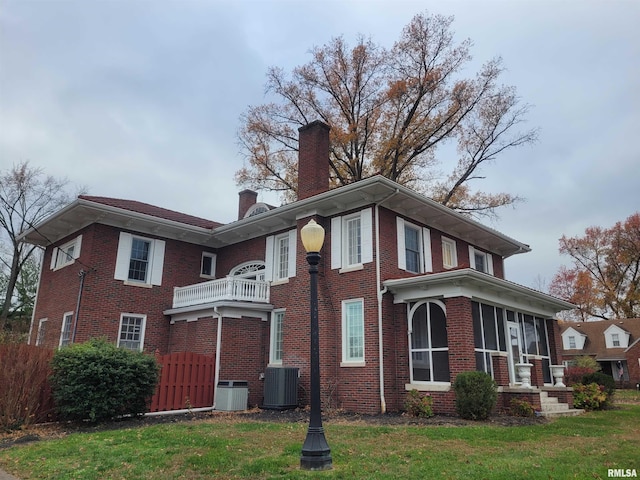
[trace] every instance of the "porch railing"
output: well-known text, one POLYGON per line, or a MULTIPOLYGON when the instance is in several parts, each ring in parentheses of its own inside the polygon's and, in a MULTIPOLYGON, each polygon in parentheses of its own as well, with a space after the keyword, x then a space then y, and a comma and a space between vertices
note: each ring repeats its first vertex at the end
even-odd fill
POLYGON ((218 279, 187 286, 174 288, 173 303, 173 308, 177 308, 203 304, 224 300, 232 300, 254 302, 269 303, 270 290, 268 282, 241 278, 237 278, 229 276, 223 279, 218 279))

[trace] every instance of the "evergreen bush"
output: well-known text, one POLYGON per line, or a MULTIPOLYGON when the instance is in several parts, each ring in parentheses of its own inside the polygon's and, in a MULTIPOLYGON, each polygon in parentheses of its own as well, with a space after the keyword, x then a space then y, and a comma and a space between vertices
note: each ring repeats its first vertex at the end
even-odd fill
POLYGON ((476 420, 483 420, 487 418, 495 407, 497 400, 497 384, 490 375, 484 372, 476 371, 458 373, 453 386, 456 398, 455 403, 457 412, 462 418, 476 420))
POLYGON ((575 384, 573 387, 573 398, 574 408, 589 410, 597 410, 601 409, 606 405, 607 397, 604 387, 594 382, 589 384, 575 384))
POLYGON ((51 382, 53 394, 57 409, 62 418, 70 420, 89 420, 94 423, 123 415, 139 415, 148 411, 149 402, 155 391, 158 379, 159 367, 154 357, 141 353, 119 348, 103 339, 93 339, 86 343, 74 345, 60 349, 56 352, 51 363, 52 371, 51 382))

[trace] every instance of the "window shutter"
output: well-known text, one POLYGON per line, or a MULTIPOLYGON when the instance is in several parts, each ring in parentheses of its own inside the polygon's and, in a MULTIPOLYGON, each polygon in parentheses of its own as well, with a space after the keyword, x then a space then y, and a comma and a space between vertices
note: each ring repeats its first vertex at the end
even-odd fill
POLYGON ((52 270, 54 270, 56 265, 56 260, 59 249, 58 247, 54 247, 52 253, 50 268, 52 270))
POLYGON ((360 215, 361 217, 361 239, 362 243, 361 258, 362 263, 368 263, 373 261, 373 253, 372 230, 372 208, 368 208, 361 211, 360 215))
POLYGON ((341 232, 342 228, 342 217, 335 217, 331 219, 331 269, 337 269, 341 268, 342 264, 342 237, 341 232))
POLYGON ((432 258, 430 231, 428 228, 422 228, 423 253, 424 263, 424 272, 429 273, 433 271, 432 258))
POLYGON ((151 285, 161 285, 162 283, 163 266, 164 262, 165 246, 165 242, 161 240, 153 240, 153 259, 151 267, 151 285))
POLYGON ((491 275, 494 275, 493 264, 492 255, 488 253, 486 254, 487 264, 487 273, 491 275))
POLYGON ((297 254, 296 256, 297 248, 297 230, 296 229, 289 231, 289 254, 288 261, 289 259, 288 270, 288 277, 290 278, 296 276, 296 266, 297 254))
POLYGON ((81 249, 82 237, 82 235, 79 235, 76 240, 76 242, 73 254, 73 258, 75 259, 79 258, 81 249))
POLYGON ((476 269, 475 256, 475 250, 473 246, 469 246, 469 256, 470 268, 475 269, 476 269))
POLYGON ((274 268, 273 269, 274 255, 274 236, 269 236, 266 238, 265 257, 265 281, 272 281, 274 268))
POLYGON ((128 274, 131 254, 132 240, 131 234, 122 231, 120 234, 116 261, 114 279, 126 281, 128 278, 128 274))
POLYGON ((405 242, 405 238, 404 221, 401 217, 396 217, 397 222, 397 246, 398 264, 398 268, 402 270, 406 270, 406 261, 405 242))

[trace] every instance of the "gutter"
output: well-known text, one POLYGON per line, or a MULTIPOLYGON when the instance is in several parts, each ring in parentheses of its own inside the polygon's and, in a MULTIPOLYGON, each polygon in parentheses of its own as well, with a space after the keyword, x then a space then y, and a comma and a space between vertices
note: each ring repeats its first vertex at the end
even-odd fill
POLYGON ((221 332, 222 328, 222 315, 218 311, 218 307, 214 305, 214 311, 218 318, 217 334, 216 345, 216 361, 214 379, 214 399, 212 407, 209 409, 213 410, 216 406, 217 392, 219 379, 220 369, 221 332))

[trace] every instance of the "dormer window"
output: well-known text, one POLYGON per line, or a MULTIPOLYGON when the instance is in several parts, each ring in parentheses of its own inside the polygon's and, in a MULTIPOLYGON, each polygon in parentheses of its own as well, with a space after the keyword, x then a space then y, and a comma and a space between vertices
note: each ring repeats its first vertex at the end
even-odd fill
POLYGON ((575 336, 572 335, 568 337, 569 347, 569 349, 576 349, 576 340, 575 336))
POLYGON ((613 347, 620 347, 620 341, 619 334, 616 333, 612 333, 611 335, 612 343, 613 347))
POLYGON ((263 203, 256 203, 249 208, 244 216, 244 218, 246 218, 254 216, 269 211, 269 207, 267 204, 263 203))

